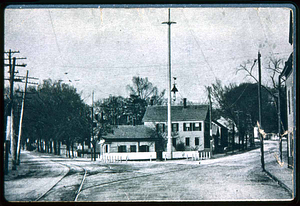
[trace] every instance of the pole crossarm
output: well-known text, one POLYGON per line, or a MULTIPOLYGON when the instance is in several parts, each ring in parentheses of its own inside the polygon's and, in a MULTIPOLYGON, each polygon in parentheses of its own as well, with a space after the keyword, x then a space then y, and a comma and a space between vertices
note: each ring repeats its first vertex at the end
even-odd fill
MULTIPOLYGON (((22 78, 22 79, 26 79, 26 77, 25 76, 21 76, 15 75, 15 77, 22 78)), ((39 78, 33 77, 28 77, 28 79, 39 80, 39 78)))
MULTIPOLYGON (((17 64, 13 66, 20 67, 26 67, 28 65, 26 64, 17 64)), ((12 66, 9 64, 4 64, 4 66, 12 66)))
POLYGON ((171 25, 172 24, 176 24, 176 22, 173 22, 169 21, 167 22, 162 22, 162 24, 166 24, 171 25))
POLYGON ((11 51, 11 50, 7 52, 3 52, 6 53, 10 54, 15 53, 20 53, 20 51, 11 51))
MULTIPOLYGON (((16 59, 28 59, 25 57, 16 57, 16 59)), ((4 58, 4 60, 11 60, 8 58, 4 58)))

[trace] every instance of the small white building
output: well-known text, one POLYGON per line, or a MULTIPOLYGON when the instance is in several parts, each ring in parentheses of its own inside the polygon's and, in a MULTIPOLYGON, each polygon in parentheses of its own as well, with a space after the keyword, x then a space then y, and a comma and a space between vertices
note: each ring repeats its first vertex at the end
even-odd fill
POLYGON ((132 126, 130 125, 120 125, 116 127, 118 128, 113 129, 113 133, 110 133, 103 137, 101 139, 99 143, 101 148, 101 152, 100 157, 103 160, 109 158, 113 158, 123 160, 131 160, 156 158, 156 144, 158 140, 155 130, 152 129, 143 125, 132 126))

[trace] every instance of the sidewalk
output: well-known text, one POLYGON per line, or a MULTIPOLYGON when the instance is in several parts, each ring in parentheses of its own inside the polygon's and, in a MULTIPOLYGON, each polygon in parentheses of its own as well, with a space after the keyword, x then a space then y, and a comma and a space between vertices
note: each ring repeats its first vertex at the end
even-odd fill
MULTIPOLYGON (((281 164, 278 162, 279 158, 279 153, 277 149, 275 152, 268 154, 272 156, 270 157, 271 161, 265 162, 265 167, 266 173, 280 185, 288 191, 294 198, 294 186, 293 181, 294 183, 293 176, 293 169, 289 168, 288 169, 287 160, 287 142, 283 140, 282 149, 282 157, 283 159, 281 164)), ((243 151, 239 151, 238 149, 234 150, 233 154, 231 150, 226 153, 218 154, 214 154, 211 159, 215 159, 223 157, 232 155, 239 154, 249 151, 249 147, 248 150, 243 151)), ((260 148, 259 141, 253 149, 255 149, 260 148)), ((277 148, 279 148, 278 145, 277 148)))
POLYGON ((21 162, 16 171, 11 170, 11 162, 9 162, 9 170, 8 174, 4 176, 4 198, 8 201, 34 201, 38 197, 44 193, 54 184, 68 172, 68 169, 59 164, 55 163, 43 158, 43 154, 38 154, 34 152, 22 151, 21 154, 21 162))
POLYGON ((288 168, 287 161, 287 145, 286 141, 283 141, 282 148, 282 156, 283 160, 281 164, 277 161, 279 161, 279 154, 278 149, 277 151, 269 155, 272 155, 272 160, 268 162, 266 162, 265 167, 265 169, 269 176, 270 176, 276 181, 283 187, 292 194, 292 197, 294 197, 294 186, 293 173, 294 169, 288 168))

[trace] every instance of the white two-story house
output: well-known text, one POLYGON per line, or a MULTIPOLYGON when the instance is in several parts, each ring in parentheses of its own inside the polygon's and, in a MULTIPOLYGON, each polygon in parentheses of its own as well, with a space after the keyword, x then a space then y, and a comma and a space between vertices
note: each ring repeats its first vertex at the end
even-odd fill
MULTIPOLYGON (((175 149, 178 144, 184 144, 184 150, 188 151, 193 150, 202 151, 211 149, 210 141, 209 116, 209 105, 187 105, 185 100, 184 105, 180 106, 171 106, 172 137, 172 142, 175 149)), ((146 110, 145 114, 143 118, 144 125, 150 127, 155 128, 159 131, 167 133, 167 106, 148 106, 146 110)))

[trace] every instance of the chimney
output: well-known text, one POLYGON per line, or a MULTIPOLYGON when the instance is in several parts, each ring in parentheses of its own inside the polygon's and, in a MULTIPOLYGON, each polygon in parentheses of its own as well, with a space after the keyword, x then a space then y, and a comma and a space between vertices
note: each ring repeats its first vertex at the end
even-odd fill
POLYGON ((183 98, 183 104, 184 108, 187 108, 187 101, 186 103, 187 98, 183 98))

